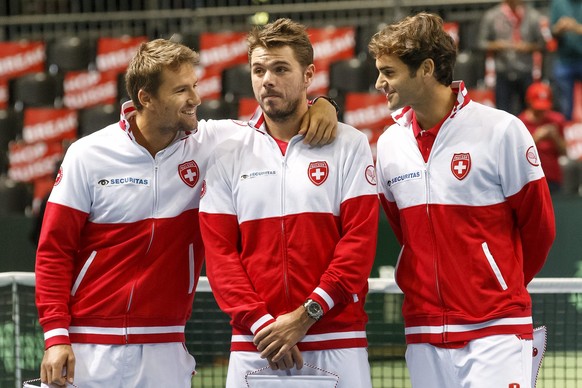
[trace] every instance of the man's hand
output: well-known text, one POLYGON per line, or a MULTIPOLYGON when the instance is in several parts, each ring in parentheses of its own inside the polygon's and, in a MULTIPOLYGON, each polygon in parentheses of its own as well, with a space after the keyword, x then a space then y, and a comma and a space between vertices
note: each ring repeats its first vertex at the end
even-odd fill
POLYGON ((261 353, 261 357, 270 360, 270 363, 279 363, 282 358, 303 338, 308 330, 316 321, 308 317, 303 306, 299 306, 296 310, 278 317, 274 323, 264 328, 255 336, 254 343, 257 348, 261 353))
POLYGON ((294 365, 297 370, 302 368, 304 362, 301 353, 296 345, 291 348, 289 352, 284 355, 278 362, 274 362, 272 359, 268 358, 267 359, 272 370, 286 370, 291 369, 294 365))
POLYGON ((560 35, 565 32, 573 32, 578 34, 582 34, 582 24, 577 23, 576 19, 570 16, 563 16, 555 23, 552 29, 552 33, 555 35, 560 35))
POLYGON ((74 379, 75 357, 71 345, 54 345, 45 351, 41 365, 41 382, 45 384, 53 384, 59 386, 65 386, 66 383, 73 384, 74 379))
POLYGON ((336 109, 331 103, 324 98, 319 98, 308 110, 303 117, 300 125, 299 134, 305 136, 304 143, 313 146, 319 146, 331 143, 336 138, 337 124, 338 122, 336 109))

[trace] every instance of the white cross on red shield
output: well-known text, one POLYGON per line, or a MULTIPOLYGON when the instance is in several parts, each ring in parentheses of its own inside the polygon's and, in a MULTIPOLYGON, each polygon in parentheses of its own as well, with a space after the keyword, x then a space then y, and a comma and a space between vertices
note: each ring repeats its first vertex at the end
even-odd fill
POLYGON ((317 161, 309 163, 308 172, 308 176, 312 183, 318 186, 324 183, 328 176, 329 172, 329 168, 327 162, 323 161, 317 161))
POLYGON ((459 180, 463 180, 468 174, 471 168, 471 158, 469 153, 455 153, 451 161, 451 170, 454 176, 459 180))
POLYGON ((193 160, 182 163, 178 167, 178 172, 183 182, 190 187, 194 187, 197 183, 199 179, 200 174, 198 166, 194 160, 193 160))

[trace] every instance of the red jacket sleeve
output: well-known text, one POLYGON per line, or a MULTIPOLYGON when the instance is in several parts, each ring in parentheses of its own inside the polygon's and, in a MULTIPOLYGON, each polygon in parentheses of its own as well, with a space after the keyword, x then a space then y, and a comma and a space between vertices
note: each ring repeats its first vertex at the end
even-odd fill
POLYGON ((556 234, 554 213, 553 208, 552 201, 545 177, 526 184, 520 191, 508 198, 508 201, 516 216, 516 220, 519 230, 522 244, 524 273, 524 279, 526 286, 541 269, 545 262, 556 234))
POLYGON ((211 287, 218 304, 223 311, 230 315, 232 321, 245 326, 254 333, 274 321, 273 317, 269 314, 266 305, 256 293, 248 276, 241 263, 239 254, 240 238, 239 226, 235 215, 221 214, 212 214, 200 212, 200 225, 206 252, 206 263, 207 273, 211 287), (228 276, 220 276, 226 272, 228 276))
POLYGON ((49 202, 47 205, 41 230, 36 258, 35 271, 36 282, 35 297, 41 325, 45 334, 45 348, 58 344, 69 344, 68 329, 70 321, 69 300, 73 280, 74 262, 74 256, 78 249, 81 231, 87 218, 87 214, 65 206, 49 202))
MULTIPOLYGON (((356 295, 363 290, 367 290, 367 282, 375 259, 379 210, 378 196, 374 194, 357 197, 346 201, 341 206, 340 214, 342 236, 336 246, 333 259, 321 278, 319 287, 325 291, 334 302, 353 303, 356 295)), ((315 292, 309 297, 320 302, 326 313, 329 309, 328 301, 324 300, 320 295, 315 292)))

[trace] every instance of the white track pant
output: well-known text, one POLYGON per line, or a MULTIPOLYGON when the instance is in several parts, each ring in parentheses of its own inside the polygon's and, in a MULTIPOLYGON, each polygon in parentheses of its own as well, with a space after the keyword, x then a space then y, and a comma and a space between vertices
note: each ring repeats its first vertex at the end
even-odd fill
MULTIPOLYGON (((371 388, 371 380, 367 349, 363 348, 347 348, 317 351, 305 351, 301 353, 305 364, 300 371, 294 368, 287 371, 274 371, 269 368, 267 360, 259 358, 261 353, 237 351, 231 352, 227 377, 226 388, 244 388, 251 387, 246 376, 250 374, 275 375, 282 376, 290 375, 297 376, 338 376, 336 388, 371 388)), ((303 387, 315 388, 314 384, 306 382, 303 387)))
POLYGON ((74 384, 81 388, 159 388, 163 387, 182 388, 190 388, 192 376, 195 370, 195 360, 187 351, 183 343, 165 343, 161 344, 129 345, 112 345, 72 344, 76 362, 74 384))
POLYGON ((407 347, 406 359, 411 378, 413 388, 531 388, 532 354, 532 340, 523 340, 514 335, 496 335, 470 341, 463 349, 448 349, 436 347, 428 344, 412 344, 407 347))

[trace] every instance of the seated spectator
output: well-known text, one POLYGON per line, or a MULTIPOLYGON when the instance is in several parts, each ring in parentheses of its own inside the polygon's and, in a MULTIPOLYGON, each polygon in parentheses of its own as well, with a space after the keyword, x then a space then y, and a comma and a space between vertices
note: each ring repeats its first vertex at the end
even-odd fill
POLYGON ((541 82, 535 82, 527 88, 525 100, 527 107, 519 116, 532 135, 536 144, 543 170, 551 192, 557 194, 561 189, 563 179, 562 172, 562 168, 559 162, 560 157, 566 155, 566 146, 563 134, 564 125, 566 121, 565 117, 560 113, 553 110, 553 101, 551 89, 548 84, 541 82))

